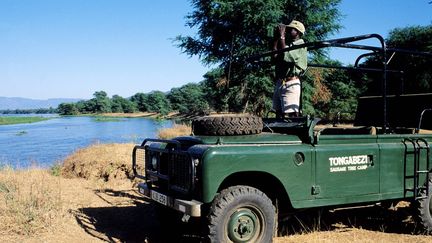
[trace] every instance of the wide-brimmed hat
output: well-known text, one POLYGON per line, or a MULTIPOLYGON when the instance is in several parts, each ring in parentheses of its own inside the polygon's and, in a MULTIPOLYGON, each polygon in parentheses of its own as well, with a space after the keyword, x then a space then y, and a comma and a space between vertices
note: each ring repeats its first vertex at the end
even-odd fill
POLYGON ((285 27, 288 27, 293 28, 297 30, 302 34, 304 34, 305 30, 305 29, 304 25, 300 22, 295 20, 293 20, 290 24, 285 27))

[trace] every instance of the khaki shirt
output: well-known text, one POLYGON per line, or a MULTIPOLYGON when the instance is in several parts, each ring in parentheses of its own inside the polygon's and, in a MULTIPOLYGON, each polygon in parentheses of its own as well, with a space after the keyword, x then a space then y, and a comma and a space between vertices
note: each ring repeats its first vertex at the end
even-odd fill
MULTIPOLYGON (((283 55, 276 60, 275 70, 276 78, 279 79, 284 79, 288 77, 299 76, 306 70, 307 66, 307 48, 301 48, 299 49, 292 50, 288 52, 284 52, 283 55)), ((299 39, 288 45, 287 47, 294 45, 299 45, 304 43, 303 39, 299 39)))

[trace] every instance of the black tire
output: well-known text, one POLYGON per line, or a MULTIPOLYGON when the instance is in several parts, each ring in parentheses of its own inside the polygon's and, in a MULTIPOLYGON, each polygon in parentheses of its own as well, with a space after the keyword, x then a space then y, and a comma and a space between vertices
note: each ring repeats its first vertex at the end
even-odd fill
POLYGON ((209 223, 209 230, 208 235, 210 242, 271 242, 275 234, 277 226, 277 215, 276 210, 270 199, 262 192, 255 188, 247 186, 234 186, 221 191, 216 197, 212 203, 208 217, 209 223))
POLYGON ((192 121, 192 127, 194 135, 236 135, 257 134, 262 132, 263 126, 262 118, 254 116, 248 115, 227 115, 225 116, 206 116, 198 118, 192 121))
MULTIPOLYGON (((429 192, 427 197, 414 201, 413 206, 414 204, 415 217, 419 223, 426 233, 431 234, 432 232, 432 184, 430 180, 429 183, 429 192)), ((422 188, 421 195, 422 196, 426 196, 426 190, 422 188)))

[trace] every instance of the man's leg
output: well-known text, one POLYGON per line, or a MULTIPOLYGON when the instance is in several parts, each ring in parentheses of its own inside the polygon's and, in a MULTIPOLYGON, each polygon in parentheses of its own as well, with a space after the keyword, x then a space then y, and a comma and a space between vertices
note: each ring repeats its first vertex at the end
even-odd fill
POLYGON ((274 88, 273 99, 272 98, 273 103, 272 107, 275 112, 276 116, 276 118, 283 118, 284 115, 283 110, 281 95, 281 90, 282 82, 281 80, 277 80, 274 88))
POLYGON ((283 102, 282 104, 284 113, 285 113, 287 117, 299 117, 300 113, 299 111, 300 95, 300 80, 298 79, 294 79, 296 80, 291 80, 285 83, 285 84, 282 89, 281 94, 283 102))

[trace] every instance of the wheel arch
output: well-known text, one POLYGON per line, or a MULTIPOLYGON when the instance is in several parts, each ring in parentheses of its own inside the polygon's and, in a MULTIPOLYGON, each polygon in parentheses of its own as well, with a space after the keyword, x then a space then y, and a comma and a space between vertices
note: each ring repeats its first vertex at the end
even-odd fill
POLYGON ((218 189, 218 193, 219 192, 231 186, 235 186, 240 185, 250 186, 258 189, 263 192, 272 200, 275 205, 276 202, 280 205, 284 205, 284 208, 292 208, 292 206, 288 194, 280 180, 276 177, 266 172, 252 171, 245 171, 243 172, 237 172, 232 174, 223 180, 218 189))

